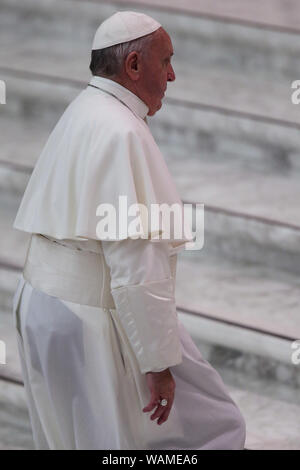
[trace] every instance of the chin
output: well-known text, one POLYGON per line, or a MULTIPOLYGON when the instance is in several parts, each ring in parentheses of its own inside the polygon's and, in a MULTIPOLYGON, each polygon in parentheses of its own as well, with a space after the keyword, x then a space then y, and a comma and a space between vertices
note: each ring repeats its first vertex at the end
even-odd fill
POLYGON ((162 106, 162 101, 160 101, 156 106, 156 107, 149 110, 148 115, 149 116, 153 116, 162 106))

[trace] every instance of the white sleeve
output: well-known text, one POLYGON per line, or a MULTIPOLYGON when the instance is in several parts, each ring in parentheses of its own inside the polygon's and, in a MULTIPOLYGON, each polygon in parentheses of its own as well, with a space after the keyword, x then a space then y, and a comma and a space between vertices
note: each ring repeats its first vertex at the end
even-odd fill
POLYGON ((111 281, 111 292, 115 302, 116 310, 138 361, 141 373, 151 372, 159 372, 169 367, 182 362, 181 342, 179 337, 174 287, 174 281, 171 275, 169 256, 170 256, 168 243, 164 241, 154 242, 147 239, 130 239, 119 241, 101 241, 106 262, 110 269, 111 281))

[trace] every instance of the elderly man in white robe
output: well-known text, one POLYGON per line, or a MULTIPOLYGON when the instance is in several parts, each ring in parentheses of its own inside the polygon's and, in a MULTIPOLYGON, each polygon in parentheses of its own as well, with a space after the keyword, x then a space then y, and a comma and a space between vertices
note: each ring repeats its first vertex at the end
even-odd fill
POLYGON ((95 34, 90 67, 93 76, 89 84, 69 105, 53 130, 37 162, 26 189, 14 223, 14 228, 32 233, 23 272, 14 297, 13 311, 23 376, 35 445, 36 449, 243 449, 245 441, 245 422, 238 408, 229 395, 219 374, 202 356, 177 316, 175 301, 175 279, 177 254, 191 238, 184 234, 180 240, 171 237, 167 239, 152 237, 156 231, 140 220, 140 230, 132 226, 127 232, 108 239, 97 227, 99 220, 98 205, 109 204, 117 209, 120 195, 127 197, 127 205, 142 204, 148 209, 153 204, 182 204, 165 162, 149 130, 146 116, 153 116, 161 107, 167 83, 176 80, 171 61, 173 51, 170 36, 156 20, 142 13, 124 11, 116 13, 102 23, 95 34))

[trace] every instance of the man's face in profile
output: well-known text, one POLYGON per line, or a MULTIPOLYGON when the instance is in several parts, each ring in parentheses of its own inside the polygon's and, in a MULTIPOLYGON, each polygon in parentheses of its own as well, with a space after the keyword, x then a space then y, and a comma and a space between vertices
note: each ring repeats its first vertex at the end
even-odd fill
POLYGON ((173 47, 169 34, 162 28, 160 28, 154 36, 146 56, 141 59, 141 65, 138 83, 139 92, 138 96, 146 103, 149 108, 148 116, 152 116, 162 107, 162 102, 167 86, 167 81, 175 81, 175 74, 171 62, 171 58, 173 54, 173 47))

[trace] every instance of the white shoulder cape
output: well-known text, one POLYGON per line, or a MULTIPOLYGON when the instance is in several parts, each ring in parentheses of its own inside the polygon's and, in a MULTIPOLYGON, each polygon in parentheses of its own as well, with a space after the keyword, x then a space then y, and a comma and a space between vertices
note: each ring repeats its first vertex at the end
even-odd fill
MULTIPOLYGON (((127 208, 134 204, 143 204, 151 213, 151 204, 178 204, 183 208, 180 198, 162 155, 146 123, 113 97, 100 93, 95 95, 91 89, 87 88, 81 92, 65 111, 52 132, 36 164, 26 189, 14 223, 14 228, 31 233, 41 233, 59 239, 106 239, 96 229, 101 218, 96 212, 99 204, 110 204, 116 208, 118 217, 119 196, 127 196, 127 208)), ((141 221, 140 227, 129 226, 127 235, 117 232, 114 239, 119 240, 129 237, 140 236, 151 238, 157 233, 141 221)), ((171 233, 169 240, 174 248, 193 239, 189 224, 184 219, 181 239, 171 233)))

